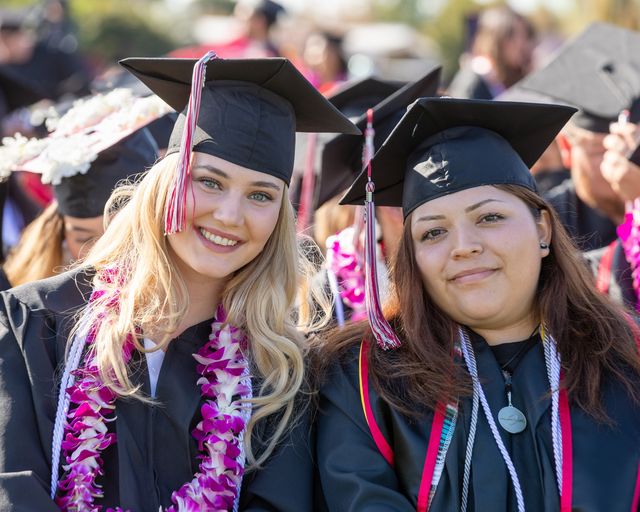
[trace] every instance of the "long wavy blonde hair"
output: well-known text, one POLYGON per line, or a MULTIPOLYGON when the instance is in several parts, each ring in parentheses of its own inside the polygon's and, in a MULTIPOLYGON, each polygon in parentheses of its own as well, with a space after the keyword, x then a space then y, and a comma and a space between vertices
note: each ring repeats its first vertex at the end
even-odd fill
MULTIPOLYGON (((104 234, 87 255, 84 264, 95 269, 94 287, 107 291, 102 297, 87 305, 82 312, 97 329, 94 345, 98 365, 103 382, 119 395, 148 400, 130 381, 122 347, 128 337, 132 338, 137 349, 144 352, 139 333, 147 328, 164 334, 158 342, 158 349, 165 349, 189 307, 189 298, 186 286, 168 250, 168 242, 163 232, 166 199, 177 160, 176 155, 172 155, 154 165, 138 184, 117 189, 107 205, 105 218, 111 218, 104 234), (115 283, 105 279, 105 269, 117 269, 115 283), (117 297, 117 308, 108 305, 117 297)), ((294 214, 285 189, 278 219, 273 232, 261 253, 251 262, 232 275, 223 292, 222 301, 230 323, 244 330, 249 340, 249 359, 252 365, 252 373, 261 383, 260 392, 252 400, 252 414, 245 437, 246 452, 249 463, 256 468, 267 459, 294 417, 296 398, 305 381, 304 362, 306 351, 304 329, 315 329, 326 320, 327 300, 317 287, 305 286, 307 297, 300 299, 297 295, 312 268, 302 249, 295 232, 294 214), (278 419, 275 430, 258 457, 251 447, 251 433, 258 422, 274 414, 278 419), (297 297, 300 305, 320 304, 322 308, 293 308, 297 297)), ((212 303, 212 316, 217 306, 212 303)))

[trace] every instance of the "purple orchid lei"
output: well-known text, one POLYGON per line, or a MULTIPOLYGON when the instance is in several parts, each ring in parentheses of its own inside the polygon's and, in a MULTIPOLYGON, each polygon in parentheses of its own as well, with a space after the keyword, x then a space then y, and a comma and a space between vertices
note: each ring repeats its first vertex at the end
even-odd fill
POLYGON ((342 300, 352 311, 351 320, 356 321, 366 318, 365 289, 365 282, 364 271, 361 265, 354 242, 354 227, 349 227, 328 238, 326 243, 327 249, 327 262, 328 268, 337 278, 340 296, 342 300))
POLYGON ((632 205, 629 205, 626 211, 623 223, 616 229, 621 242, 625 255, 627 261, 630 265, 632 272, 632 282, 634 290, 636 294, 636 310, 640 312, 640 201, 636 200, 632 205))
MULTIPOLYGON (((236 504, 244 471, 244 453, 242 441, 251 410, 246 402, 252 396, 248 365, 242 351, 246 346, 246 338, 240 330, 225 323, 225 313, 220 305, 208 341, 194 356, 197 362, 198 382, 205 401, 201 408, 201 420, 192 432, 201 453, 199 468, 193 479, 172 494, 172 505, 166 511, 233 511, 236 504)), ((85 512, 99 512, 103 507, 93 503, 104 496, 101 487, 95 480, 103 474, 101 452, 116 442, 116 433, 108 433, 107 423, 115 420, 115 404, 117 396, 101 382, 91 346, 95 337, 91 330, 86 340, 89 347, 83 366, 75 371, 76 382, 66 390, 70 397, 70 404, 62 446, 64 461, 64 475, 59 483, 55 502, 62 511, 85 512)), ((125 361, 129 361, 134 348, 133 340, 128 340, 123 348, 125 361)), ((124 512, 121 507, 106 512, 124 512)), ((100 296, 100 292, 94 292, 93 298, 100 296)))

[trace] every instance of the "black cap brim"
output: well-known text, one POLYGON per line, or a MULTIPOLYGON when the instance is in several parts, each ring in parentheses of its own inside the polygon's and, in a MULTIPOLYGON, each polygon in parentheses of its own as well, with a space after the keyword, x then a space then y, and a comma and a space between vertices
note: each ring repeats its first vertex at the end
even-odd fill
POLYGON ((516 84, 513 88, 532 92, 545 96, 551 101, 566 103, 580 109, 580 114, 573 119, 575 123, 592 131, 607 132, 609 123, 615 120, 622 110, 632 109, 640 96, 640 34, 636 32, 609 24, 599 22, 591 25, 577 37, 562 47, 551 61, 541 69, 532 73, 516 84))
MULTIPOLYGON (((360 170, 363 138, 347 135, 340 135, 335 137, 326 144, 322 152, 321 175, 320 183, 317 189, 316 204, 319 206, 347 188, 360 170)), ((392 127, 381 126, 393 115, 402 116, 397 112, 402 112, 406 107, 420 97, 436 95, 440 82, 441 66, 436 66, 416 81, 406 84, 383 100, 372 108, 374 123, 378 135, 383 134, 383 141, 392 127)), ((363 132, 366 127, 368 114, 364 113, 355 122, 356 126, 363 132)))
MULTIPOLYGON (((319 93, 286 58, 266 58, 264 59, 214 59, 207 63, 205 81, 224 80, 242 81, 258 85, 276 94, 289 101, 293 107, 296 119, 296 130, 302 132, 319 132, 360 134, 359 130, 319 93)), ((179 113, 187 106, 190 94, 193 69, 196 59, 146 58, 126 58, 119 63, 136 76, 148 87, 179 113)))
MULTIPOLYGON (((381 206, 403 206, 403 187, 406 163, 409 156, 420 144, 433 135, 451 128, 467 126, 483 128, 495 132, 507 141, 527 166, 531 167, 554 139, 558 132, 576 110, 570 106, 484 100, 471 100, 448 98, 421 98, 413 104, 371 161, 372 179, 375 184, 375 203, 381 206)), ((342 199, 341 204, 360 204, 364 202, 367 173, 365 168, 359 175, 342 199)))
MULTIPOLYGON (((378 100, 373 102, 372 106, 382 101, 389 96, 393 94, 406 85, 406 82, 381 80, 374 77, 370 76, 365 78, 350 81, 340 84, 328 91, 325 95, 330 102, 339 110, 344 113, 344 109, 349 107, 352 103, 360 103, 361 98, 375 98, 378 100)), ((357 115, 360 116, 361 112, 357 115)))

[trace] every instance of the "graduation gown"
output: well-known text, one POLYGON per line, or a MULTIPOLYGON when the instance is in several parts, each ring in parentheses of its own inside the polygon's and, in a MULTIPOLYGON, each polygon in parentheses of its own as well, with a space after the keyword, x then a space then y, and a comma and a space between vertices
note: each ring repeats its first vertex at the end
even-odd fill
MULTIPOLYGON (((57 400, 56 377, 60 375, 68 333, 73 324, 73 315, 89 298, 91 276, 80 269, 0 293, 0 511, 58 511, 49 497, 52 435, 57 400)), ((133 512, 158 511, 159 506, 169 507, 171 493, 192 479, 198 467, 198 449, 191 432, 200 418, 201 394, 197 384, 196 362, 192 356, 210 335, 210 320, 191 327, 170 343, 163 362, 156 390, 157 405, 149 405, 136 400, 119 399, 116 403, 117 419, 108 426, 117 432, 117 443, 103 451, 105 476, 97 480, 104 488, 104 500, 96 503, 113 507, 118 505, 133 512)), ((262 469, 244 476, 239 510, 252 511, 290 511, 311 510, 313 497, 313 471, 310 453, 310 420, 308 414, 299 420, 262 469)), ((144 392, 149 393, 150 386, 144 353, 135 353, 132 362, 133 381, 141 384, 144 392)), ((253 447, 260 449, 259 440, 268 427, 258 424, 253 447)))
POLYGON ((581 251, 588 251, 606 246, 617 238, 616 224, 603 214, 587 205, 577 196, 573 180, 566 180, 542 195, 556 211, 562 224, 581 251))
MULTIPOLYGON (((433 415, 427 412, 423 420, 410 420, 390 408, 369 385, 370 401, 374 417, 395 455, 395 470, 386 462, 373 440, 362 409, 358 377, 358 353, 354 352, 349 359, 335 366, 321 392, 317 432, 317 453, 321 484, 329 510, 339 512, 415 511, 433 415)), ((634 498, 640 460, 640 412, 617 383, 609 380, 603 388, 603 398, 607 413, 617 424, 612 427, 597 423, 575 407, 571 408, 573 444, 573 510, 584 512, 630 512, 634 498)), ((518 473, 527 511, 559 512, 559 493, 557 487, 552 446, 549 389, 542 346, 538 344, 526 353, 513 373, 513 404, 526 414, 527 426, 523 433, 512 435, 498 427, 518 473)), ((480 409, 472 459, 468 511, 517 511, 515 495, 508 471, 489 428, 484 412, 480 409)), ((465 453, 470 424, 471 398, 461 400, 456 426, 440 479, 432 501, 430 512, 451 512, 460 510, 465 453)), ((480 378, 496 423, 499 409, 507 404, 503 375, 489 346, 480 338, 473 341, 480 378)))

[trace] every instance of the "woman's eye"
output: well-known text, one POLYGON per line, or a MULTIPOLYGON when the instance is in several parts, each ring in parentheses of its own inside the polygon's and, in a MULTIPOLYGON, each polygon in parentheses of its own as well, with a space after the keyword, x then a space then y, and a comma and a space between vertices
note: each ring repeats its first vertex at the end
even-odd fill
POLYGON ((207 188, 214 189, 219 189, 221 188, 219 182, 213 179, 209 178, 201 178, 197 180, 207 188))
POLYGON ((502 215, 497 213, 488 213, 490 214, 483 215, 480 219, 481 222, 492 223, 497 222, 506 218, 502 215))
POLYGON ((259 202, 265 202, 270 201, 273 199, 269 194, 262 192, 255 192, 249 195, 250 198, 259 202))
POLYGON ((421 241, 434 240, 439 237, 445 233, 445 230, 441 228, 436 228, 429 230, 424 233, 421 238, 421 241))

